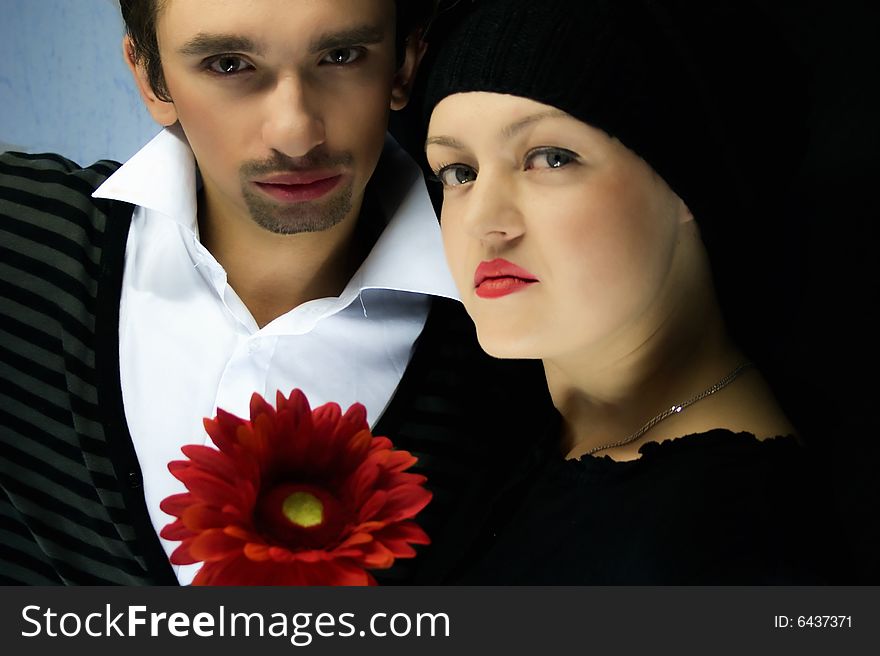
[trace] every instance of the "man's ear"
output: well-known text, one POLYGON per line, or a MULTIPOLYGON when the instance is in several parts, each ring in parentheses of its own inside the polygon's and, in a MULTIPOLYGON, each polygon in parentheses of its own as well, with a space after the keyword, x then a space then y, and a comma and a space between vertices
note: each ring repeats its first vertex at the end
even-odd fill
POLYGON ((136 59, 134 47, 130 37, 126 35, 123 40, 123 57, 132 74, 144 104, 154 120, 163 126, 167 127, 177 122, 178 118, 174 104, 160 99, 150 85, 148 76, 143 64, 136 59))
POLYGON ((395 75, 393 81, 390 106, 392 110, 401 110, 407 105, 418 68, 427 49, 427 44, 422 38, 421 32, 414 32, 408 38, 405 45, 405 58, 395 75))

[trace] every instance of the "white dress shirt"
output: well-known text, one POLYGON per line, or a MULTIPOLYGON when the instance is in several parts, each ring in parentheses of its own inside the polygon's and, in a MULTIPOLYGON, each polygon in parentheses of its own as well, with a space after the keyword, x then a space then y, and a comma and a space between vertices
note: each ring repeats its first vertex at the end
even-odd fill
MULTIPOLYGON (((199 241, 197 217, 197 172, 194 157, 182 132, 177 127, 164 130, 101 185, 93 195, 136 204, 126 248, 120 311, 120 373, 125 414, 143 475, 144 492, 152 523, 157 532, 173 519, 158 508, 163 498, 186 490, 167 470, 168 462, 184 458, 179 448, 186 444, 211 444, 201 421, 220 408, 247 418, 250 396, 256 391, 274 405, 276 392, 302 388, 313 407, 333 400, 345 409, 355 401, 366 405, 369 424, 374 425, 392 397, 411 356, 415 340, 423 329, 432 295, 458 298, 445 264, 439 228, 418 167, 389 136, 376 174, 384 183, 376 185, 380 203, 389 221, 370 253, 339 297, 317 299, 300 305, 261 328, 227 281, 225 270, 199 241)), ((189 584, 200 565, 174 567, 181 584, 189 584)), ((161 540, 169 555, 180 543, 161 540)))

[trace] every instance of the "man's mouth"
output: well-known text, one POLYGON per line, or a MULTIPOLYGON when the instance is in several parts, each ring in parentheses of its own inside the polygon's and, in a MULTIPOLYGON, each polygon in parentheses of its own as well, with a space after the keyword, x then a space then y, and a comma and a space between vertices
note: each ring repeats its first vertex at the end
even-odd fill
POLYGON ((253 181, 254 186, 270 197, 281 202, 292 203, 316 200, 328 194, 339 185, 344 176, 337 171, 311 171, 289 172, 270 175, 258 180, 253 181))

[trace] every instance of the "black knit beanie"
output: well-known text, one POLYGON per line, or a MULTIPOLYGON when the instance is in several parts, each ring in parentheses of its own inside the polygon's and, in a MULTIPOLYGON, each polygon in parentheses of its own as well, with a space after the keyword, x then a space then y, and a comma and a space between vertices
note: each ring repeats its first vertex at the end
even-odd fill
POLYGON ((712 241, 712 221, 723 216, 738 216, 752 211, 760 195, 757 180, 770 176, 777 185, 792 154, 791 128, 797 126, 796 116, 785 108, 798 97, 787 89, 788 65, 767 50, 771 38, 761 39, 760 15, 744 10, 748 3, 698 3, 669 0, 475 0, 436 47, 421 106, 426 123, 435 105, 445 97, 459 92, 484 91, 522 96, 558 108, 616 138, 647 161, 695 213, 706 241, 712 241))

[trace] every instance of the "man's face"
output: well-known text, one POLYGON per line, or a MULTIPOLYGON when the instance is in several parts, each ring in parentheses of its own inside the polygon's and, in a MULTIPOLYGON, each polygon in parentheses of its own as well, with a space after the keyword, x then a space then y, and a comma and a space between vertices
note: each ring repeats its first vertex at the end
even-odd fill
POLYGON ((408 65, 399 70, 395 58, 395 7, 391 0, 168 0, 158 17, 157 34, 164 74, 172 104, 154 102, 150 112, 165 125, 178 119, 194 152, 203 180, 207 211, 230 219, 252 221, 273 232, 283 234, 325 230, 357 215, 366 186, 382 149, 389 109, 405 105, 408 65))

